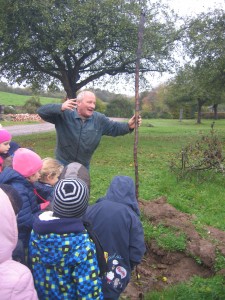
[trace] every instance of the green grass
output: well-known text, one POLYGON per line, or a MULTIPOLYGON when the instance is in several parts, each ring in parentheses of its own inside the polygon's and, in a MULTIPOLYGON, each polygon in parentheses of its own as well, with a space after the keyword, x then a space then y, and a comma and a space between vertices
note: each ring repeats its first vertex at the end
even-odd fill
POLYGON ((150 223, 144 218, 142 218, 142 222, 145 234, 145 240, 148 244, 152 239, 156 240, 157 243, 159 247, 166 250, 170 252, 177 251, 184 251, 186 248, 187 239, 186 241, 186 235, 177 228, 173 227, 165 227, 164 225, 160 224, 156 226, 150 223))
MULTIPOLYGON (((151 201, 161 196, 166 196, 169 203, 179 210, 183 212, 195 215, 195 225, 198 231, 204 236, 203 225, 209 225, 225 231, 225 212, 224 207, 225 203, 224 190, 225 177, 220 174, 215 174, 202 183, 196 180, 189 180, 177 181, 176 177, 169 169, 169 163, 172 156, 188 143, 194 141, 202 135, 210 133, 210 126, 212 122, 203 120, 202 125, 197 125, 194 120, 180 122, 176 120, 145 120, 139 129, 138 136, 138 165, 139 187, 139 198, 147 201, 151 201)), ((112 179, 116 175, 127 175, 135 178, 133 151, 134 146, 134 134, 130 134, 125 136, 113 138, 111 137, 103 137, 100 144, 93 157, 90 170, 91 180, 91 187, 90 202, 93 203, 100 197, 104 195, 112 179)), ((156 292, 146 295, 144 299, 181 300, 220 300, 224 299, 225 292, 224 287, 224 278, 219 276, 215 276, 208 279, 194 277, 190 282, 171 287, 161 292, 156 292)), ((162 248, 171 250, 182 251, 186 244, 186 237, 175 228, 167 228, 162 225, 152 228, 152 224, 147 224, 143 222, 145 233, 147 239, 155 238, 162 248)), ((42 158, 49 156, 54 156, 55 140, 56 136, 54 132, 17 137, 13 138, 25 147, 33 148, 42 158)), ((224 149, 225 143, 225 120, 216 121, 215 128, 222 141, 224 149)), ((216 269, 219 270, 223 268, 225 263, 223 255, 218 251, 216 258, 216 269)))
MULTIPOLYGON (((225 230, 225 211, 223 208, 225 203, 224 192, 224 176, 217 174, 212 178, 201 183, 195 180, 191 181, 177 181, 176 177, 169 169, 169 163, 172 155, 178 151, 190 141, 198 138, 200 134, 209 132, 211 121, 205 121, 200 125, 196 125, 194 120, 185 121, 181 123, 176 120, 150 120, 144 122, 138 133, 138 165, 139 187, 139 198, 144 200, 149 201, 161 196, 166 196, 169 203, 179 210, 183 212, 195 215, 199 226, 204 225, 209 225, 220 229, 225 230), (147 127, 150 123, 155 127, 147 127)), ((134 134, 130 134, 125 136, 113 138, 104 136, 92 159, 90 171, 91 179, 91 194, 90 201, 93 203, 100 197, 104 195, 112 179, 116 175, 127 175, 135 178, 133 152, 134 134)), ((31 136, 23 136, 13 138, 21 144, 32 148, 43 157, 50 156, 54 156, 55 138, 55 132, 50 133, 34 134, 31 136)), ((225 120, 218 120, 215 127, 225 145, 225 120)))
POLYGON ((176 285, 177 286, 167 288, 163 291, 159 292, 155 292, 149 293, 145 296, 144 300, 223 300, 225 293, 225 280, 223 276, 214 276, 213 278, 205 279, 197 277, 193 277, 188 283, 176 285))
MULTIPOLYGON (((0 104, 3 105, 22 106, 24 105, 27 100, 28 100, 33 96, 27 95, 22 95, 10 93, 0 91, 0 104)), ((50 103, 60 103, 62 99, 44 97, 40 97, 40 101, 42 105, 50 103)))
POLYGON ((19 125, 23 125, 36 124, 40 122, 38 121, 34 121, 28 120, 30 121, 26 120, 28 121, 15 121, 17 122, 13 121, 15 122, 11 121, 0 121, 0 123, 2 127, 10 126, 14 125, 12 126, 19 125))

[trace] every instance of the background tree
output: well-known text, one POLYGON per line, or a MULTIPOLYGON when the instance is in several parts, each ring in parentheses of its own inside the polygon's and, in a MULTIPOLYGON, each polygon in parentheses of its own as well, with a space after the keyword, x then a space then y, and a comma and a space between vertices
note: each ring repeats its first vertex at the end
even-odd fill
MULTIPOLYGON (((114 76, 124 74, 128 76, 134 74, 135 68, 138 24, 141 7, 139 1, 116 0, 104 0, 100 1, 94 0, 53 0, 49 1, 37 0, 26 1, 16 0, 0 0, 0 70, 2 75, 12 82, 41 85, 51 84, 56 85, 61 84, 69 97, 75 97, 77 91, 92 81, 102 78, 106 75, 114 76)), ((172 52, 175 46, 174 41, 179 40, 179 32, 175 28, 175 20, 161 3, 146 1, 146 18, 142 56, 140 67, 140 74, 157 71, 161 72, 169 70, 174 64, 172 57, 172 52)))
POLYGON ((208 67, 208 65, 200 64, 196 63, 195 65, 191 65, 187 64, 181 69, 175 77, 168 85, 167 102, 170 107, 174 107, 175 104, 177 107, 181 108, 185 105, 189 104, 191 106, 196 105, 197 111, 197 123, 201 123, 201 114, 203 105, 211 105, 215 103, 215 99, 221 97, 221 90, 216 91, 216 89, 213 84, 212 77, 210 74, 211 71, 208 67))
POLYGON ((210 87, 212 106, 214 110, 215 118, 217 118, 217 110, 218 104, 225 102, 224 92, 225 90, 225 37, 224 33, 225 19, 225 14, 224 10, 216 9, 216 10, 201 14, 195 18, 191 19, 187 27, 185 44, 187 53, 199 69, 204 71, 204 77, 206 89, 210 87))
POLYGON ((163 84, 162 84, 157 87, 153 89, 149 92, 142 93, 141 96, 141 114, 143 118, 171 118, 171 114, 170 113, 169 108, 166 103, 166 96, 165 98, 167 86, 163 84))
POLYGON ((203 13, 194 18, 190 20, 187 26, 185 45, 186 43, 186 50, 191 58, 199 64, 211 63, 211 67, 213 67, 221 72, 220 77, 221 82, 225 83, 225 51, 224 53, 225 45, 224 30, 225 18, 225 14, 224 10, 217 9, 207 13, 203 13))
POLYGON ((99 112, 104 114, 106 109, 107 104, 98 98, 96 98, 96 105, 95 110, 99 112))
POLYGON ((105 113, 108 117, 117 117, 130 118, 130 116, 134 114, 134 104, 130 101, 125 98, 117 98, 109 103, 106 108, 105 113))

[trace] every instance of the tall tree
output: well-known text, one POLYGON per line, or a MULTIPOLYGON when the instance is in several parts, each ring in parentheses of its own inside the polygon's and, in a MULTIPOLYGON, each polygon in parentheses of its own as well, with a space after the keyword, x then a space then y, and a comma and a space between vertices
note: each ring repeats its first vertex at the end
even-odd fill
POLYGON ((223 81, 225 78, 225 51, 224 53, 225 45, 225 35, 224 31, 225 21, 225 14, 224 10, 220 9, 216 9, 207 13, 203 13, 192 19, 191 18, 187 27, 188 29, 186 32, 186 48, 191 58, 198 62, 198 64, 203 63, 204 65, 206 61, 217 64, 217 68, 222 70, 223 76, 223 81))
POLYGON ((174 103, 181 108, 188 103, 192 105, 195 103, 197 107, 197 123, 200 124, 201 122, 201 114, 202 106, 207 103, 211 103, 213 98, 213 94, 209 85, 206 77, 208 73, 208 69, 203 67, 196 66, 192 66, 187 63, 178 73, 174 79, 170 81, 168 85, 167 104, 174 107, 174 103))
POLYGON ((210 89, 211 99, 215 114, 216 119, 217 108, 218 104, 225 102, 224 91, 225 93, 225 30, 224 32, 225 24, 225 12, 221 9, 216 9, 216 10, 201 14, 189 22, 187 31, 186 32, 186 49, 192 60, 195 61, 195 65, 201 70, 204 70, 203 74, 198 75, 205 78, 205 85, 208 90, 210 89))
MULTIPOLYGON (((119 0, 32 0, 0 0, 0 73, 11 82, 24 83, 40 86, 47 84, 61 84, 69 97, 75 97, 77 91, 89 83, 106 75, 116 76, 122 74, 135 74, 135 68, 138 24, 141 8, 139 1, 119 0)), ((161 3, 146 1, 146 18, 142 56, 139 73, 144 74, 157 71, 161 72, 169 70, 174 63, 172 59, 172 52, 175 46, 175 41, 179 39, 180 32, 175 28, 175 20, 161 3)))

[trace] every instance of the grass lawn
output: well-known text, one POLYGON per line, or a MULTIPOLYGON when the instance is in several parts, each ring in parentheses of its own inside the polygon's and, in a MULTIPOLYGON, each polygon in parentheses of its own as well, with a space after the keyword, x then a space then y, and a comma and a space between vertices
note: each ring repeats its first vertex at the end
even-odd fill
MULTIPOLYGON (((201 125, 197 125, 194 120, 185 120, 181 122, 177 120, 143 120, 143 125, 139 128, 138 135, 138 164, 139 186, 139 199, 150 201, 162 196, 166 196, 169 203, 179 210, 196 216, 196 226, 200 227, 205 225, 209 225, 225 231, 225 208, 224 185, 225 179, 223 175, 217 173, 213 175, 209 173, 205 181, 198 181, 197 179, 177 181, 176 175, 170 172, 169 165, 172 157, 186 145, 197 140, 203 135, 210 134, 212 120, 203 120, 201 125)), ((115 175, 127 175, 135 178, 133 153, 134 143, 134 133, 120 137, 103 137, 100 144, 93 157, 90 170, 91 180, 91 192, 90 200, 93 204, 97 199, 105 194, 110 182, 115 175)), ((151 294, 144 299, 182 299, 186 300, 199 299, 203 300, 208 299, 224 299, 222 294, 225 290, 220 287, 223 286, 224 280, 220 277, 216 276, 207 280, 195 278, 189 283, 183 284, 163 292, 151 294)), ((54 156, 55 138, 55 132, 51 132, 18 137, 13 138, 25 147, 33 148, 42 158, 49 156, 54 156)), ((219 120, 215 122, 215 129, 222 143, 224 150, 225 142, 225 120, 219 120)), ((225 261, 225 258, 221 257, 223 265, 225 261)))
MULTIPOLYGON (((199 223, 210 225, 225 230, 225 210, 221 208, 225 205, 224 192, 224 176, 217 174, 205 181, 201 182, 194 180, 187 180, 177 181, 176 176, 169 170, 169 164, 172 156, 188 143, 197 139, 203 134, 208 134, 210 130, 211 121, 205 121, 200 125, 196 125, 194 120, 180 122, 176 120, 144 120, 143 125, 139 128, 138 137, 138 163, 139 185, 139 198, 150 201, 163 195, 167 197, 169 203, 181 211, 192 214, 195 214, 199 223)), ((127 175, 135 178, 133 153, 134 133, 116 138, 104 136, 92 159, 90 171, 91 179, 91 196, 90 201, 93 203, 100 197, 104 195, 112 179, 116 175, 127 175)), ((43 157, 50 156, 54 156, 55 138, 55 132, 43 133, 37 135, 16 137, 13 139, 18 141, 22 145, 27 146, 32 148, 43 157)), ((220 137, 224 147, 225 141, 225 120, 216 121, 215 129, 220 137)))

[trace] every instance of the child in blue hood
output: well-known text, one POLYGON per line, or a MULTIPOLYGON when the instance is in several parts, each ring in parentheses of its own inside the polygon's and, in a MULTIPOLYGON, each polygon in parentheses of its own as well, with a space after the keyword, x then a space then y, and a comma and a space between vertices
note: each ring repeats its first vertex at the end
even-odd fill
POLYGON ((103 292, 105 300, 109 299, 114 300, 119 299, 120 294, 123 292, 130 280, 131 272, 135 266, 139 264, 146 250, 144 238, 143 228, 139 217, 140 215, 138 204, 135 194, 135 186, 132 178, 125 176, 116 176, 113 179, 105 196, 97 201, 96 204, 89 206, 87 210, 84 218, 92 223, 93 230, 95 231, 103 247, 104 251, 108 253, 108 270, 109 270, 103 279, 103 292))

